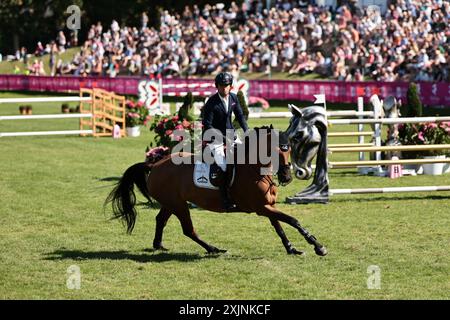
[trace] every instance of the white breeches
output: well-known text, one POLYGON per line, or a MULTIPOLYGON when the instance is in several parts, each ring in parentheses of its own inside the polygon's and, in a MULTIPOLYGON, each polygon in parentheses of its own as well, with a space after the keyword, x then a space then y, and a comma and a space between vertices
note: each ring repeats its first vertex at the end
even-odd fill
MULTIPOLYGON (((214 157, 214 161, 220 168, 223 172, 227 171, 227 161, 225 155, 225 146, 223 143, 217 142, 213 142, 209 144, 208 143, 209 148, 211 151, 214 157)), ((233 147, 237 144, 242 144, 242 143, 241 139, 237 136, 236 136, 233 143, 231 144, 230 148, 235 148, 233 147)))
MULTIPOLYGON (((224 144, 219 142, 213 142, 209 144, 208 145, 213 155, 215 163, 220 167, 223 172, 225 172, 227 168, 227 167, 224 144)), ((233 149, 236 144, 242 144, 242 143, 241 139, 237 136, 236 136, 234 142, 229 146, 233 149)))
POLYGON ((223 143, 214 142, 208 145, 214 157, 214 160, 217 165, 221 168, 223 172, 225 172, 227 167, 226 162, 225 152, 224 145, 223 143))

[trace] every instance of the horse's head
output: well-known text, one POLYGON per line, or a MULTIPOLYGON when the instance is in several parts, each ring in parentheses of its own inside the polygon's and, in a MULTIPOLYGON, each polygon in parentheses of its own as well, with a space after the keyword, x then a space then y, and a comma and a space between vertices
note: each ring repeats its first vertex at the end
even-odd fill
POLYGON ((321 107, 316 107, 316 106, 300 109, 290 103, 289 108, 293 115, 286 133, 290 144, 292 148, 291 156, 295 170, 295 176, 299 179, 306 180, 312 177, 312 173, 311 162, 318 152, 321 158, 326 157, 326 130, 327 126, 325 110, 321 107))
POLYGON ((280 133, 271 126, 256 127, 246 136, 244 145, 248 146, 247 151, 247 164, 252 162, 252 156, 256 156, 257 159, 253 159, 257 163, 263 164, 263 166, 270 166, 275 167, 279 182, 282 185, 286 185, 292 181, 292 176, 291 176, 289 159, 291 150, 286 133, 280 133))
POLYGON ((288 136, 285 132, 281 132, 279 136, 279 145, 278 149, 279 159, 279 167, 277 173, 278 180, 281 185, 284 186, 288 184, 292 181, 291 171, 290 168, 291 164, 289 160, 291 149, 289 145, 288 136))

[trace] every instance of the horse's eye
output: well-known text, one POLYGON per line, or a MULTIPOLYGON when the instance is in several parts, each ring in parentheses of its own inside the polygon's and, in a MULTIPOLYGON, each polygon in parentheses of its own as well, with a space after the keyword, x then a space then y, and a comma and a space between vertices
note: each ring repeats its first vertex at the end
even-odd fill
POLYGON ((299 131, 297 134, 295 134, 293 138, 292 139, 292 140, 297 141, 298 141, 302 140, 304 136, 304 132, 303 131, 299 131))
POLYGON ((311 147, 315 147, 321 144, 319 143, 321 142, 313 141, 315 142, 310 142, 307 144, 311 147))

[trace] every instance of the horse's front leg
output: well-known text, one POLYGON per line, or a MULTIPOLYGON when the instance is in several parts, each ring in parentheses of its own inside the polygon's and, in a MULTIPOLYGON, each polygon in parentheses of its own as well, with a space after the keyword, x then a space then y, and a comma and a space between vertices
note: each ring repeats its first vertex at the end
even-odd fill
POLYGON ((291 254, 304 255, 304 252, 302 251, 297 250, 291 243, 286 236, 285 233, 278 220, 274 219, 270 219, 272 225, 275 229, 278 235, 281 239, 284 246, 288 254, 291 254))
POLYGON ((328 253, 326 248, 321 244, 317 241, 316 237, 309 233, 306 229, 302 227, 297 219, 282 212, 270 205, 266 205, 258 211, 257 209, 257 214, 265 216, 272 220, 273 219, 279 221, 285 222, 298 230, 308 243, 314 246, 315 253, 320 256, 324 256, 328 253))

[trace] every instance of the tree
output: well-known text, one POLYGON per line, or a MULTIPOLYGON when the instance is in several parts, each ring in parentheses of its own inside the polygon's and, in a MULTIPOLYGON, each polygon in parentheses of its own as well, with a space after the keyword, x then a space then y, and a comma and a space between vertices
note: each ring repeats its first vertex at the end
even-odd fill
POLYGON ((417 86, 415 83, 411 83, 409 86, 407 93, 406 114, 407 117, 421 117, 423 113, 423 106, 420 99, 418 92, 417 86))
MULTIPOLYGON (((242 109, 245 120, 247 121, 249 116, 249 111, 244 94, 242 91, 238 91, 237 96, 242 109)), ((238 119, 234 119, 233 124, 234 128, 236 129, 240 128, 240 126, 237 120, 238 119)))
POLYGON ((194 98, 192 94, 192 92, 188 92, 184 99, 183 105, 182 106, 179 110, 178 115, 180 121, 186 120, 190 122, 194 120, 193 112, 194 108, 194 98))
POLYGON ((27 47, 29 52, 33 51, 38 41, 41 41, 44 45, 57 37, 57 30, 64 30, 66 20, 69 15, 65 12, 70 5, 76 5, 83 8, 83 0, 0 0, 0 28, 1 32, 0 43, 0 51, 11 54, 23 46, 27 47))

